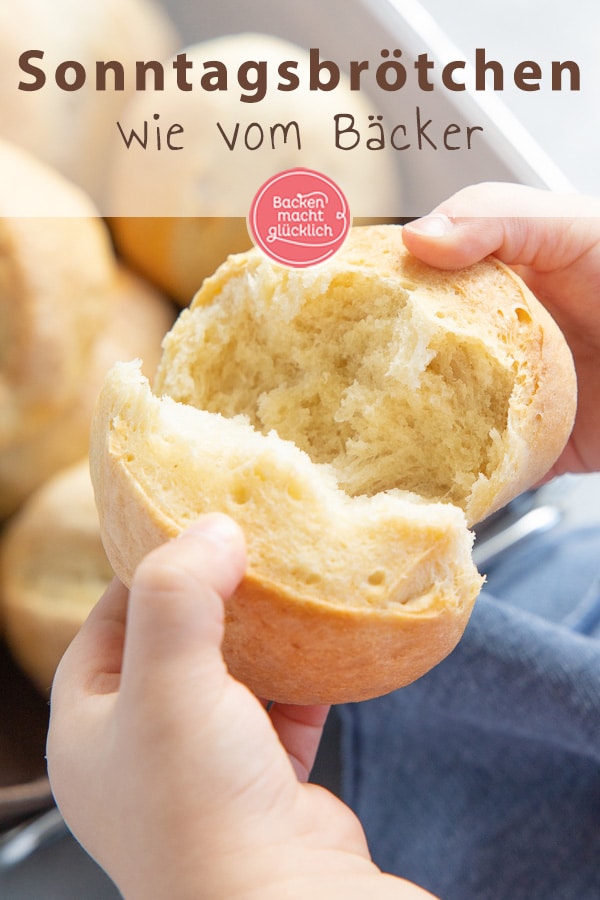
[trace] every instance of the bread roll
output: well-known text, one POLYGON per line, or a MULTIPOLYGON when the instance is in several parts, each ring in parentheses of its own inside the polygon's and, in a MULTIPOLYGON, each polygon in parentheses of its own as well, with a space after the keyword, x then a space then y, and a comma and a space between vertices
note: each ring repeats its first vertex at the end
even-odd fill
POLYGON ((4 620, 5 638, 17 662, 38 688, 45 693, 49 691, 56 666, 70 642, 112 578, 112 570, 103 550, 87 458, 58 473, 33 495, 7 527, 0 545, 0 606, 4 620))
POLYGON ((190 303, 205 277, 211 274, 229 255, 250 249, 252 245, 245 218, 238 217, 197 216, 128 217, 123 216, 110 219, 110 225, 115 242, 123 258, 134 268, 174 299, 180 306, 185 307, 190 303))
MULTIPOLYGON (((113 278, 105 297, 105 319, 102 327, 97 329, 93 346, 87 346, 86 370, 78 374, 71 387, 76 392, 70 403, 32 430, 23 428, 0 451, 0 518, 13 512, 36 489, 57 471, 76 462, 88 454, 90 425, 93 409, 105 375, 114 362, 140 356, 144 358, 144 370, 149 377, 153 375, 159 360, 162 338, 173 323, 174 307, 157 290, 122 266, 113 270, 113 278)), ((35 377, 44 385, 44 371, 41 367, 34 370, 35 377)), ((61 247, 60 254, 68 255, 68 247, 61 247)), ((45 377, 50 382, 52 372, 45 377)))
POLYGON ((115 366, 106 378, 92 426, 91 469, 106 552, 117 574, 128 584, 143 554, 182 530, 201 513, 220 509, 238 521, 246 533, 250 561, 246 576, 226 608, 224 652, 230 671, 263 698, 302 704, 356 701, 388 692, 417 678, 451 652, 464 630, 482 581, 471 560, 471 526, 545 474, 567 441, 575 411, 575 375, 569 350, 555 323, 513 272, 493 257, 458 273, 428 268, 405 251, 399 226, 354 228, 342 250, 325 264, 303 271, 277 267, 255 250, 231 257, 206 283, 167 336, 153 392, 135 364, 115 366))
MULTIPOLYGON (((101 203, 105 183, 108 150, 114 135, 121 110, 134 91, 135 83, 130 71, 136 60, 163 59, 176 49, 178 37, 163 4, 147 0, 105 0, 83 3, 79 0, 21 0, 18 4, 4 0, 0 5, 0 134, 57 170, 92 196, 97 204, 101 203), (110 72, 107 79, 109 90, 99 91, 95 89, 96 62, 113 60, 123 63, 126 70, 125 90, 111 91, 110 72), (56 85, 54 76, 57 66, 71 59, 85 67, 86 84, 77 91, 64 91, 56 85), (18 59, 29 49, 43 51, 44 59, 31 59, 31 64, 42 69, 46 76, 46 83, 37 91, 18 90, 18 81, 33 84, 33 75, 18 68, 18 59)), ((67 78, 73 78, 73 71, 68 71, 67 78)))
MULTIPOLYGON (((0 191, 0 359, 0 461, 22 441, 35 440, 38 433, 74 402, 86 373, 93 344, 110 317, 115 264, 108 234, 94 207, 85 195, 51 170, 16 148, 0 141, 0 168, 2 172, 0 191), (20 208, 27 209, 31 197, 49 213, 40 218, 14 214, 20 208)), ((0 484, 0 499, 5 488, 0 484)))
POLYGON ((345 76, 334 91, 309 90, 309 54, 303 48, 268 34, 242 34, 222 36, 181 50, 195 67, 189 78, 195 89, 182 92, 171 79, 160 98, 139 92, 127 109, 122 120, 133 125, 160 115, 160 123, 179 123, 185 130, 177 139, 183 149, 167 154, 153 146, 142 151, 137 145, 126 150, 122 139, 115 144, 108 199, 115 243, 126 260, 186 307, 202 283, 228 255, 252 248, 245 221, 255 192, 275 173, 298 166, 320 170, 336 181, 346 195, 354 216, 381 216, 401 206, 402 190, 401 174, 390 154, 373 152, 362 142, 350 152, 335 147, 333 127, 335 114, 355 115, 356 122, 367 124, 377 111, 362 91, 352 90, 345 76), (244 102, 235 76, 240 66, 251 59, 267 64, 268 80, 264 97, 255 103, 244 102), (227 91, 201 90, 198 84, 204 62, 215 59, 227 66, 229 78, 227 91), (285 60, 298 62, 299 86, 291 93, 277 89, 279 65, 285 60), (230 151, 217 123, 232 143, 237 123, 236 147, 230 151), (282 126, 297 123, 300 143, 293 125, 285 137, 282 126), (244 139, 248 127, 250 131, 247 147, 244 139))

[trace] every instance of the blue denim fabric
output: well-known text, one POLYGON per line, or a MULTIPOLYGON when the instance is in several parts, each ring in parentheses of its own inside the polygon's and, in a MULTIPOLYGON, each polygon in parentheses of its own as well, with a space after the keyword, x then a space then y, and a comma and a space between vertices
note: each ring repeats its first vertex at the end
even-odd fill
POLYGON ((577 633, 562 623, 565 619, 593 630, 598 624, 595 614, 573 615, 573 610, 587 593, 586 607, 600 563, 600 528, 543 538, 536 551, 513 555, 509 563, 490 573, 489 586, 480 597, 462 641, 449 658, 416 683, 378 700, 338 708, 342 724, 343 797, 363 821, 374 860, 385 870, 407 877, 446 900, 600 900, 600 641, 595 636, 577 633))

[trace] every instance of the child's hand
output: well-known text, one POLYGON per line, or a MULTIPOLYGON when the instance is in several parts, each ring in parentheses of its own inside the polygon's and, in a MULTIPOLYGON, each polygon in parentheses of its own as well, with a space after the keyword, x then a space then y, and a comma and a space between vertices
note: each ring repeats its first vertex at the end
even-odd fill
POLYGON ((312 765, 328 710, 274 705, 269 713, 248 690, 228 675, 220 653, 224 602, 244 575, 245 551, 241 531, 225 516, 211 514, 178 538, 150 554, 139 566, 130 594, 115 580, 65 655, 55 678, 48 748, 49 773, 56 799, 73 833, 112 878, 128 900, 167 900, 215 898, 264 900, 290 898, 388 898, 423 900, 430 895, 404 881, 383 874, 371 863, 362 829, 351 811, 324 789, 304 783, 312 765))
POLYGON ((515 267, 560 326, 573 353, 578 379, 579 400, 575 426, 569 443, 549 476, 568 472, 586 472, 600 470, 600 282, 600 201, 577 195, 562 195, 511 184, 480 184, 460 191, 427 216, 406 226, 403 234, 407 248, 426 263, 442 268, 457 268, 468 265, 490 254, 515 267))

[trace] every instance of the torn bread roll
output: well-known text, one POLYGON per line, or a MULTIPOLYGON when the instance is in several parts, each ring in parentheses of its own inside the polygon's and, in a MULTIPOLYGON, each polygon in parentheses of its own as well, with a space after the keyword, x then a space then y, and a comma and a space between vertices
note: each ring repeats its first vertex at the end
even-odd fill
POLYGON ((325 264, 300 271, 273 265, 257 250, 229 258, 205 284, 167 336, 153 392, 135 363, 114 366, 105 382, 92 425, 91 466, 105 549, 117 574, 128 584, 144 553, 177 534, 202 513, 218 509, 237 520, 246 533, 249 563, 245 578, 226 606, 224 654, 231 673, 263 698, 300 704, 352 702, 383 694, 415 680, 444 658, 461 637, 482 582, 471 559, 471 526, 540 478, 558 457, 572 426, 577 396, 571 353, 554 322, 511 269, 491 258, 460 272, 445 272, 426 266, 407 254, 398 225, 354 228, 342 250, 325 264))

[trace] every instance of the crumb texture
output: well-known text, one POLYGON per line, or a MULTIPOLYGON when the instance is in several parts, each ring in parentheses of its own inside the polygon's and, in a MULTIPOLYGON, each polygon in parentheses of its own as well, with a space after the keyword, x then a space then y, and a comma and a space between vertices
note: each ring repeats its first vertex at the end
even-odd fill
POLYGON ((230 417, 242 415, 264 435, 272 431, 304 450, 314 462, 332 465, 341 488, 352 496, 398 489, 415 492, 425 499, 451 502, 464 508, 475 481, 492 476, 502 459, 515 378, 525 347, 519 343, 520 319, 527 312, 516 304, 510 322, 504 308, 494 312, 493 328, 473 332, 471 300, 448 286, 447 280, 423 286, 409 264, 392 278, 365 266, 330 274, 278 273, 275 279, 271 265, 259 263, 219 286, 206 306, 202 294, 191 310, 184 312, 167 342, 156 390, 186 404, 230 417))

